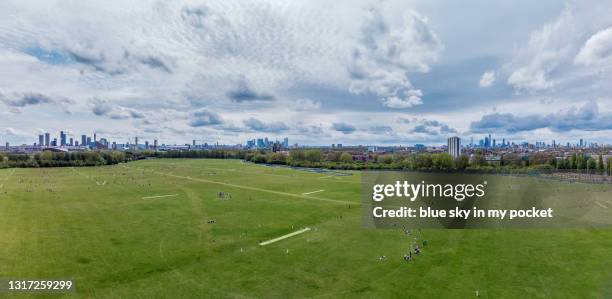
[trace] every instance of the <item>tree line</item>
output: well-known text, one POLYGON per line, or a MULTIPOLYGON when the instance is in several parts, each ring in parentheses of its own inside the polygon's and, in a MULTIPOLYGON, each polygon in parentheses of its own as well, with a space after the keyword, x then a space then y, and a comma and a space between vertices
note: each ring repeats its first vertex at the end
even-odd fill
POLYGON ((309 167, 352 170, 373 169, 403 169, 425 171, 451 171, 506 172, 528 172, 532 171, 549 172, 556 170, 563 170, 588 171, 592 173, 610 173, 612 165, 610 159, 606 166, 601 155, 595 157, 587 157, 581 153, 559 160, 554 156, 543 153, 538 153, 528 156, 509 154, 499 156, 499 160, 491 163, 487 160, 483 152, 476 151, 472 159, 465 154, 455 158, 446 153, 404 153, 372 154, 365 162, 355 158, 349 152, 333 151, 326 152, 316 149, 299 149, 290 151, 288 155, 269 152, 250 152, 245 154, 244 159, 256 163, 279 164, 300 167, 309 167))
POLYGON ((80 152, 58 152, 44 151, 39 153, 31 154, 0 153, 0 168, 11 168, 15 167, 20 168, 55 167, 86 166, 93 166, 112 165, 126 161, 126 153, 115 151, 102 151, 80 152))
POLYGON ((371 154, 367 157, 359 155, 354 157, 351 153, 342 151, 323 151, 319 149, 294 149, 288 153, 273 152, 261 150, 197 150, 183 151, 179 150, 163 151, 99 151, 77 152, 55 152, 47 151, 31 154, 0 153, 0 168, 17 167, 46 167, 91 166, 111 165, 136 160, 150 158, 195 158, 240 159, 255 163, 276 164, 300 167, 308 167, 351 170, 376 169, 435 171, 457 171, 502 172, 516 173, 533 171, 544 172, 559 170, 567 170, 594 173, 612 173, 612 164, 610 160, 605 164, 601 155, 588 157, 581 153, 576 153, 569 157, 562 159, 558 159, 554 156, 544 153, 539 153, 529 156, 509 154, 499 156, 499 160, 489 164, 483 152, 476 151, 472 158, 465 155, 454 158, 446 153, 395 153, 371 154))

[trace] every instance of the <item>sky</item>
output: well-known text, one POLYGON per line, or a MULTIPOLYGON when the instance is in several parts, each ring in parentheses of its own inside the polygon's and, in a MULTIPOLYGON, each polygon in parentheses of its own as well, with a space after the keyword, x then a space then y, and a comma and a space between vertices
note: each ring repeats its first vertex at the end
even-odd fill
POLYGON ((31 144, 38 141, 37 135, 47 131, 57 138, 61 129, 80 141, 80 134, 97 135, 119 142, 157 139, 166 144, 201 143, 244 144, 247 139, 266 137, 307 145, 349 144, 354 145, 384 145, 441 144, 450 136, 461 136, 465 143, 491 134, 499 140, 514 141, 576 143, 581 137, 589 142, 612 143, 612 23, 612 1, 495 1, 371 1, 354 0, 254 1, 22 1, 5 0, 0 2, 0 141, 31 144))

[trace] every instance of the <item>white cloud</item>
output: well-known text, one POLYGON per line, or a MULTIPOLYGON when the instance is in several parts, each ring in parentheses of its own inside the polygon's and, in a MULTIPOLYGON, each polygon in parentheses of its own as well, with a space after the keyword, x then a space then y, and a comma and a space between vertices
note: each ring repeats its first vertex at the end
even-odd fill
POLYGON ((407 108, 422 104, 422 91, 414 87, 407 76, 408 72, 428 72, 431 64, 437 60, 442 45, 435 33, 429 27, 427 19, 412 11, 408 11, 399 23, 391 23, 378 9, 370 8, 362 26, 359 43, 353 52, 353 61, 349 68, 351 79, 350 91, 355 94, 372 93, 378 97, 388 108, 407 108))
POLYGON ((491 86, 495 81, 496 79, 496 75, 494 71, 488 71, 484 73, 483 74, 479 82, 479 86, 482 88, 491 86))
POLYGON ((5 133, 8 135, 18 135, 17 131, 13 128, 9 127, 5 129, 5 133))
POLYGON ((603 3, 599 1, 581 1, 567 5, 559 16, 539 29, 532 32, 527 43, 518 48, 511 62, 508 66, 509 70, 508 84, 514 88, 517 93, 535 93, 551 91, 556 87, 567 89, 566 84, 580 77, 590 76, 594 71, 572 67, 574 60, 578 64, 586 65, 593 59, 601 60, 606 57, 597 57, 593 55, 606 56, 605 49, 609 47, 609 33, 603 29, 612 25, 608 12, 612 7, 610 2, 603 3))
POLYGON ((609 66, 612 61, 612 27, 600 31, 591 36, 586 42, 578 54, 575 58, 575 63, 587 66, 609 66))

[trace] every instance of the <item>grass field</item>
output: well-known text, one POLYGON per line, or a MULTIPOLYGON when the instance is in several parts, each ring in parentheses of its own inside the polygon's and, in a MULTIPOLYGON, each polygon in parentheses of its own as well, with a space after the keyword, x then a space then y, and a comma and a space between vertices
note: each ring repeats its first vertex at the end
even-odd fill
MULTIPOLYGON (((400 259, 410 245, 407 235, 398 230, 370 230, 362 228, 360 205, 360 175, 356 172, 349 176, 331 176, 326 174, 249 164, 234 160, 148 160, 113 166, 90 168, 0 169, 0 278, 74 278, 77 292, 66 296, 111 298, 294 297, 337 298, 342 297, 461 298, 480 297, 495 298, 612 298, 612 230, 424 230, 423 234, 430 244, 412 264, 400 259), (311 230, 262 246, 258 243, 286 235, 307 227, 311 230), (381 254, 390 258, 386 261, 378 261, 381 254), (224 192, 226 199, 219 199, 219 192, 224 192)), ((612 204, 604 202, 602 209, 612 208, 612 204)))

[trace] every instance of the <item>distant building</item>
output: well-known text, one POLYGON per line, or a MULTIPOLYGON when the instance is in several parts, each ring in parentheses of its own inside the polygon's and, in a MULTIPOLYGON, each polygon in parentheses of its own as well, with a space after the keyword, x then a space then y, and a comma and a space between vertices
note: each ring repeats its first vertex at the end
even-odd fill
POLYGON ((45 137, 44 145, 48 147, 49 145, 50 147, 50 133, 46 133, 43 135, 45 135, 44 139, 45 137))
POLYGON ((154 141, 153 149, 156 150, 157 150, 158 146, 158 141, 156 138, 154 141))
POLYGON ((65 135, 64 131, 60 131, 60 145, 62 146, 66 146, 67 142, 66 144, 66 133, 65 135))
POLYGON ((88 144, 87 137, 86 135, 82 135, 81 138, 81 145, 83 146, 88 144))
POLYGON ((40 134, 42 135, 39 135, 39 141, 38 145, 42 147, 44 144, 44 135, 40 134))
POLYGON ((275 152, 277 152, 281 150, 281 146, 282 146, 280 142, 276 141, 278 142, 273 143, 272 147, 272 151, 275 152))
POLYGON ((456 137, 451 137, 447 139, 448 153, 454 158, 458 158, 461 154, 460 142, 460 138, 455 136, 456 137))

